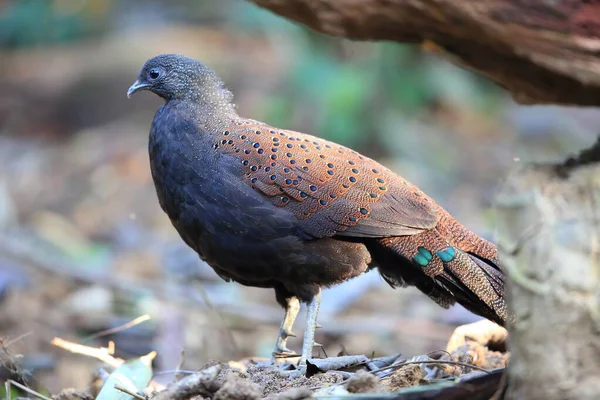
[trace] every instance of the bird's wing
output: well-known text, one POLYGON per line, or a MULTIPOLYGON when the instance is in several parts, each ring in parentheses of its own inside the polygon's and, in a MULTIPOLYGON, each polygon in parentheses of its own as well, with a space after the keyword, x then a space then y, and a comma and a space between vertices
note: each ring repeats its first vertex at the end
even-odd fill
POLYGON ((439 219, 435 203, 415 186, 376 162, 345 147, 319 138, 297 132, 282 130, 251 120, 233 122, 229 130, 223 132, 223 139, 220 143, 222 151, 236 156, 242 164, 247 182, 272 200, 273 205, 286 208, 294 213, 299 221, 299 228, 310 236, 319 237, 338 235, 361 237, 383 237, 415 234, 434 227, 439 219))

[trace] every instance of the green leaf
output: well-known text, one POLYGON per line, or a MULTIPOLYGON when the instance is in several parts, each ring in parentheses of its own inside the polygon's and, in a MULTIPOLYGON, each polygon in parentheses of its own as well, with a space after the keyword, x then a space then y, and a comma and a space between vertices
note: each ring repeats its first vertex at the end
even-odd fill
POLYGON ((152 377, 152 361, 156 355, 156 352, 152 352, 147 355, 134 359, 126 361, 122 366, 118 368, 110 375, 97 397, 96 400, 128 400, 133 397, 114 388, 116 384, 132 392, 139 392, 148 385, 152 377))

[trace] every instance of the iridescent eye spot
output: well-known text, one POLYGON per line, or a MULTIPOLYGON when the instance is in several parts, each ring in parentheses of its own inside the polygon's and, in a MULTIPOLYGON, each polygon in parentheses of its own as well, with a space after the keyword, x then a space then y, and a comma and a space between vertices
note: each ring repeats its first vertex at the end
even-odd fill
POLYGON ((356 221, 356 218, 354 217, 349 217, 349 221, 354 222, 356 221))
POLYGON ((239 137, 243 140, 247 138, 246 135, 242 135, 239 137))
POLYGON ((223 135, 229 135, 230 133, 230 132, 226 130, 226 131, 223 132, 223 135))
POLYGON ((268 131, 272 134, 273 134, 277 133, 273 130, 268 131))
POLYGON ((290 160, 290 164, 294 164, 297 162, 294 160, 290 160))
POLYGON ((356 178, 354 177, 350 177, 348 178, 350 182, 354 183, 356 182, 356 178))
POLYGON ((277 152, 278 149, 276 148, 272 148, 271 151, 273 152, 277 152))
POLYGON ((384 186, 380 186, 379 189, 383 191, 387 190, 388 189, 384 186))
POLYGON ((327 148, 331 148, 331 145, 327 144, 324 146, 327 148))
POLYGON ((317 190, 316 186, 312 185, 308 188, 312 191, 316 191, 317 190))
POLYGON ((318 156, 322 159, 326 158, 325 157, 325 156, 321 154, 321 155, 318 156))
POLYGON ((355 155, 359 154, 355 151, 351 151, 351 154, 355 155))
POLYGON ((258 178, 252 178, 251 181, 252 183, 256 183, 257 179, 258 178))
POLYGON ((271 159, 274 160, 278 159, 277 158, 277 155, 273 154, 272 156, 271 154, 271 159))
POLYGON ((289 137, 290 142, 291 141, 294 141, 296 139, 293 137, 289 137))
POLYGON ((253 171, 257 171, 258 167, 257 169, 257 166, 252 166, 251 169, 253 171))
POLYGON ((327 205, 327 202, 324 200, 320 200, 320 204, 323 205, 327 205))
POLYGON ((289 179, 286 179, 285 182, 285 183, 289 185, 293 182, 289 179))
POLYGON ((307 171, 308 171, 308 167, 304 166, 303 165, 302 170, 307 171))
POLYGON ((270 178, 271 180, 275 180, 276 179, 276 175, 271 175, 270 178))
POLYGON ((421 194, 417 192, 414 192, 414 195, 418 197, 421 197, 421 194))
POLYGON ((382 183, 384 183, 384 180, 380 178, 377 178, 377 182, 382 183))
POLYGON ((281 145, 279 144, 281 143, 275 143, 272 145, 277 146, 281 145))
POLYGON ((268 172, 270 171, 271 167, 265 167, 265 171, 268 172))
POLYGON ((377 198, 378 196, 379 195, 375 193, 371 193, 370 196, 372 198, 377 198))
POLYGON ((304 161, 308 164, 311 163, 311 159, 307 159, 304 161))
POLYGON ((270 164, 272 165, 270 166, 275 167, 276 165, 276 163, 274 162, 270 164))
POLYGON ((322 150, 322 147, 320 146, 316 146, 317 151, 318 150, 322 150))
POLYGON ((258 130, 254 133, 258 134, 261 134, 261 131, 258 130))
POLYGON ((284 171, 285 173, 289 173, 290 171, 290 169, 286 167, 285 166, 284 171))
POLYGON ((245 167, 246 166, 250 163, 246 160, 243 160, 242 163, 245 167))
POLYGON ((281 201, 284 203, 286 203, 290 200, 286 197, 281 197, 281 201))
POLYGON ((302 177, 299 176, 297 177, 298 181, 302 181, 302 177))
POLYGON ((251 153, 250 150, 246 149, 247 150, 244 150, 245 155, 246 154, 250 154, 251 153))
POLYGON ((315 141, 311 142, 315 145, 319 145, 319 142, 315 141))
POLYGON ((360 210, 359 210, 362 215, 366 215, 368 212, 368 210, 364 208, 360 208, 360 210))
POLYGON ((272 138, 273 142, 278 142, 279 140, 279 138, 275 137, 272 138))
POLYGON ((354 168, 352 170, 353 173, 359 173, 358 169, 354 168))
POLYGON ((255 148, 259 148, 260 147, 260 143, 256 142, 258 143, 254 143, 253 146, 255 148))
POLYGON ((223 145, 227 143, 227 140, 223 140, 222 139, 221 144, 223 144, 223 145))
POLYGON ((281 136, 285 136, 287 135, 283 132, 279 132, 279 133, 281 136))
POLYGON ((350 160, 347 162, 351 165, 355 165, 355 162, 350 160))
POLYGON ((303 149, 306 149, 307 147, 307 146, 303 144, 299 146, 303 149))
POLYGON ((233 144, 233 140, 228 140, 228 144, 233 144))
POLYGON ((349 185, 345 184, 341 185, 344 187, 342 188, 348 189, 349 187, 349 185))
POLYGON ((330 198, 335 199, 337 196, 334 194, 330 194, 330 198))
POLYGON ((328 169, 327 174, 331 176, 332 175, 335 173, 331 170, 329 170, 328 169))
POLYGON ((264 152, 264 150, 262 149, 258 149, 257 153, 258 151, 258 154, 263 154, 264 152))
POLYGON ((292 157, 293 155, 293 154, 288 152, 287 154, 286 152, 286 156, 288 157, 292 157))
POLYGON ((286 146, 288 148, 293 148, 293 145, 288 143, 286 146))
POLYGON ((332 163, 328 163, 327 166, 329 168, 334 168, 334 165, 332 163))
POLYGON ((304 192, 300 192, 300 197, 305 198, 307 197, 307 194, 304 192))
POLYGON ((372 169, 372 172, 377 174, 378 173, 380 172, 376 169, 372 169))

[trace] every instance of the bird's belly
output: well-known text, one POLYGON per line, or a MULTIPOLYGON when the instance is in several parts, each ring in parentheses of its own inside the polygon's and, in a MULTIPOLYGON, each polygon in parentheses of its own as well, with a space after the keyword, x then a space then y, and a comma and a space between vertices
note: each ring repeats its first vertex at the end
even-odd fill
POLYGON ((340 241, 331 238, 311 239, 299 232, 297 219, 288 211, 275 206, 267 199, 255 191, 234 172, 212 171, 210 166, 187 168, 190 164, 171 159, 162 163, 161 155, 170 154, 165 152, 154 152, 158 157, 151 158, 153 177, 160 203, 184 241, 202 257, 219 275, 250 286, 269 287, 275 282, 284 282, 286 286, 313 284, 328 286, 347 280, 364 272, 370 262, 370 255, 363 244, 340 241))

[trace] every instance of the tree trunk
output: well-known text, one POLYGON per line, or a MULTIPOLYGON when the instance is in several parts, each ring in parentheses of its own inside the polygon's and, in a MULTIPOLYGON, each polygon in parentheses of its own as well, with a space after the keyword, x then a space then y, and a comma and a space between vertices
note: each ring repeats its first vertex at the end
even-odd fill
POLYGON ((508 372, 509 376, 508 397, 512 399, 545 399, 549 400, 584 399, 598 399, 600 395, 600 219, 600 168, 591 161, 600 161, 600 139, 595 147, 578 157, 558 166, 553 165, 524 167, 510 176, 498 199, 498 224, 500 257, 509 281, 508 303, 516 324, 510 328, 509 345, 512 354, 508 372))
POLYGON ((481 73, 507 89, 519 103, 546 103, 588 105, 600 105, 600 0, 486 0, 468 1, 446 0, 251 0, 258 5, 324 33, 359 40, 389 40, 399 42, 429 43, 453 62, 481 73))

